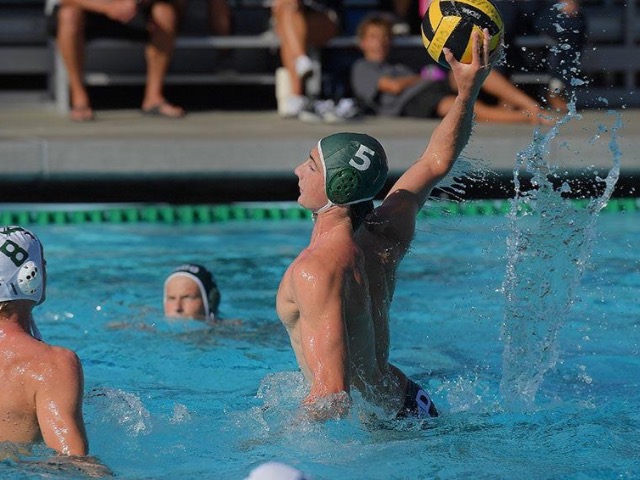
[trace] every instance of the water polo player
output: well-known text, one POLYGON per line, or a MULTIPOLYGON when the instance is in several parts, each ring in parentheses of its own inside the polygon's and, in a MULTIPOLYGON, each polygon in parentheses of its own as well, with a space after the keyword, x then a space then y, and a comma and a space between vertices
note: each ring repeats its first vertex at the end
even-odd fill
POLYGON ((82 412, 83 392, 83 373, 80 361, 74 352, 65 348, 49 345, 43 341, 33 319, 32 309, 45 300, 46 280, 45 264, 42 245, 34 233, 17 226, 0 227, 0 351, 4 352, 0 357, 0 377, 2 381, 0 394, 0 443, 7 442, 26 446, 43 440, 48 447, 65 456, 73 466, 92 476, 108 474, 108 469, 87 456, 88 444, 82 412))
POLYGON ((424 205, 432 189, 449 171, 469 139, 472 130, 473 108, 482 84, 491 70, 488 34, 485 30, 483 39, 477 32, 473 34, 473 57, 470 64, 459 63, 447 49, 446 55, 459 88, 453 106, 434 131, 425 152, 393 185, 380 206, 374 209, 372 200, 384 186, 388 171, 386 154, 380 143, 370 136, 358 133, 340 133, 323 138, 311 151, 308 159, 295 169, 300 191, 297 203, 313 212, 315 220, 310 243, 289 266, 280 283, 276 303, 277 312, 289 335, 297 360, 311 386, 303 404, 311 419, 337 418, 347 414, 351 404, 351 388, 357 389, 365 400, 382 409, 390 419, 409 415, 436 416, 437 411, 426 391, 410 379, 397 367, 389 363, 389 311, 395 288, 396 272, 413 239, 417 213, 424 205))
POLYGON ((167 317, 182 318, 191 318, 203 320, 216 320, 221 296, 212 273, 203 266, 195 264, 185 264, 176 268, 165 280, 163 297, 164 313, 167 317))

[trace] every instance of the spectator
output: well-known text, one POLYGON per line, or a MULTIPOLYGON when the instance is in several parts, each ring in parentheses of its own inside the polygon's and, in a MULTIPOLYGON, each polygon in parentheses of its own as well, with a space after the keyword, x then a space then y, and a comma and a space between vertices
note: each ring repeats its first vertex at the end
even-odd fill
POLYGON ((93 476, 108 474, 108 469, 87 456, 89 447, 82 412, 83 386, 83 375, 81 362, 73 351, 60 347, 48 345, 42 340, 31 310, 45 300, 46 282, 45 260, 41 243, 32 232, 17 226, 0 227, 0 352, 0 377, 2 381, 0 392, 0 443, 32 444, 43 440, 47 446, 65 457, 76 467, 93 476))
POLYGON ((321 46, 337 35, 341 29, 341 0, 274 0, 272 6, 272 17, 274 21, 275 31, 281 42, 280 51, 280 56, 283 67, 287 70, 290 82, 289 94, 282 100, 284 104, 279 110, 281 115, 286 118, 296 118, 303 109, 308 100, 305 95, 305 82, 313 73, 313 64, 307 53, 308 46, 321 46))
POLYGON ((501 13, 505 25, 506 65, 500 69, 508 74, 518 69, 529 69, 526 56, 531 57, 529 48, 525 54, 514 45, 515 36, 537 35, 549 37, 555 42, 555 46, 547 47, 545 58, 545 70, 551 75, 546 98, 552 108, 562 111, 566 110, 566 102, 571 92, 571 79, 579 77, 579 58, 584 48, 586 37, 586 21, 578 0, 496 0, 496 4, 501 13))
MULTIPOLYGON (((443 79, 424 78, 403 64, 391 64, 388 59, 391 47, 392 31, 391 21, 384 15, 373 15, 364 19, 358 27, 359 46, 365 56, 354 63, 351 78, 352 88, 357 98, 374 113, 383 115, 428 118, 444 118, 455 100, 456 84, 450 72, 443 79)), ((543 112, 533 99, 513 85, 502 75, 492 70, 482 86, 482 91, 498 98, 498 105, 492 105, 478 100, 473 108, 477 121, 549 123, 543 112)))
POLYGON ((183 117, 185 113, 182 108, 168 102, 163 93, 164 81, 173 52, 178 21, 179 3, 187 0, 112 0, 106 2, 102 0, 47 0, 46 10, 52 17, 58 48, 67 69, 71 98, 71 119, 80 122, 94 120, 94 114, 86 87, 83 80, 85 39, 103 36, 112 37, 119 37, 147 41, 145 55, 147 67, 147 79, 141 107, 143 113, 147 115, 175 118, 183 117))

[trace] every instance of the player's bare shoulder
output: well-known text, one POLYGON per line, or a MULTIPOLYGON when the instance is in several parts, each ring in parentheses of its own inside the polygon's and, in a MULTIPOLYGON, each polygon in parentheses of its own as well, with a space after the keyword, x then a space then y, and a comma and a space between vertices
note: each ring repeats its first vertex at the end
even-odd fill
POLYGON ((75 382, 77 379, 82 378, 82 367, 80 359, 74 351, 63 347, 49 345, 45 345, 44 349, 38 357, 38 364, 43 367, 42 378, 46 381, 65 382, 70 380, 75 382))

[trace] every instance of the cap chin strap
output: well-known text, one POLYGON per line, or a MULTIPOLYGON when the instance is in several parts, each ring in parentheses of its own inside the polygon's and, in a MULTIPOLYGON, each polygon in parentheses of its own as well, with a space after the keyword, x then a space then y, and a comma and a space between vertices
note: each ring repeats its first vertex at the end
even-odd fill
POLYGON ((32 316, 30 319, 30 332, 33 337, 38 340, 42 340, 42 336, 32 316))
POLYGON ((312 212, 314 216, 324 212, 337 205, 330 200, 328 200, 328 201, 324 206, 319 209, 312 212))

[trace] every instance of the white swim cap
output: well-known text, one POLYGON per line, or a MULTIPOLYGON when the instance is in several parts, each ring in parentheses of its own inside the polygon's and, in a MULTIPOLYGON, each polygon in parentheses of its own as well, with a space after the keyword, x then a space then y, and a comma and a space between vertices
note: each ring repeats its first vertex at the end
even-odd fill
POLYGON ((260 465, 251 471, 250 475, 244 479, 247 480, 305 480, 306 478, 303 473, 299 470, 286 464, 278 462, 268 462, 260 465))
MULTIPOLYGON (((38 304, 43 303, 45 296, 45 274, 42 244, 32 232, 17 226, 5 226, 0 228, 0 302, 19 300, 30 300, 38 304)), ((31 315, 30 322, 31 335, 37 339, 42 340, 41 335, 31 315)))
POLYGON ((44 299, 44 293, 45 289, 44 280, 43 252, 41 243, 33 233, 23 228, 16 226, 0 227, 0 301, 10 301, 24 299, 33 301, 40 305, 44 299))

